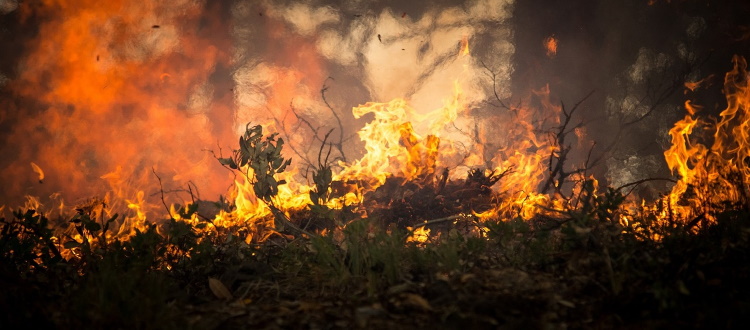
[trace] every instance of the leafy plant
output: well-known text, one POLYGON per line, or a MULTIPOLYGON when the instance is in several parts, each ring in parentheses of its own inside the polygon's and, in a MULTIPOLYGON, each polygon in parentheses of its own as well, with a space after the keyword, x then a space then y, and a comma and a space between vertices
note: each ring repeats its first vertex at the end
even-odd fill
POLYGON ((273 204, 273 198, 278 194, 278 185, 287 183, 283 180, 277 181, 274 175, 278 173, 282 173, 291 162, 291 159, 284 159, 281 155, 284 143, 282 138, 275 139, 278 134, 277 132, 263 138, 263 130, 262 126, 258 125, 251 127, 247 123, 245 133, 239 139, 239 143, 240 149, 234 150, 232 158, 219 158, 220 163, 234 170, 240 171, 245 177, 249 181, 253 184, 254 191, 257 197, 269 204, 273 204))
POLYGON ((117 213, 105 221, 102 213, 101 223, 93 219, 91 210, 88 212, 82 208, 76 210, 77 214, 68 222, 74 224, 75 228, 81 238, 80 242, 72 238, 64 243, 63 247, 67 249, 72 249, 79 248, 83 256, 91 256, 92 252, 92 244, 96 243, 98 248, 106 249, 108 239, 106 234, 111 224, 119 218, 117 213))
POLYGON ((333 172, 329 159, 332 149, 332 144, 327 144, 326 142, 333 131, 333 128, 325 136, 319 149, 316 166, 312 171, 312 176, 313 186, 309 192, 309 196, 312 203, 308 207, 312 216, 310 220, 321 225, 325 228, 330 228, 335 225, 342 226, 347 222, 346 219, 353 215, 349 205, 345 205, 340 209, 334 209, 328 206, 332 196, 333 172), (322 156, 327 145, 325 156, 322 156))
POLYGON ((32 209, 28 209, 25 213, 20 210, 12 212, 16 220, 8 221, 4 218, 0 218, 0 257, 4 267, 11 267, 21 274, 32 273, 38 271, 43 271, 52 266, 63 261, 61 254, 52 230, 49 226, 49 220, 43 215, 32 209))
POLYGON ((303 233, 311 236, 312 234, 300 228, 291 222, 285 214, 276 206, 274 199, 278 193, 278 186, 287 182, 283 180, 276 180, 275 175, 284 172, 287 166, 291 165, 291 159, 284 159, 281 153, 285 141, 281 138, 277 139, 278 133, 274 133, 264 138, 262 125, 251 126, 248 122, 244 135, 239 138, 239 149, 233 151, 233 157, 218 159, 221 164, 239 172, 252 184, 255 195, 269 206, 274 216, 278 230, 288 227, 297 233, 303 233))
POLYGON ((309 191, 310 199, 314 206, 324 206, 329 201, 331 185, 333 180, 332 171, 329 161, 330 154, 333 146, 329 145, 328 150, 325 157, 321 157, 325 148, 327 139, 332 131, 331 129, 325 136, 322 144, 319 150, 317 168, 313 172, 313 178, 314 188, 309 191))

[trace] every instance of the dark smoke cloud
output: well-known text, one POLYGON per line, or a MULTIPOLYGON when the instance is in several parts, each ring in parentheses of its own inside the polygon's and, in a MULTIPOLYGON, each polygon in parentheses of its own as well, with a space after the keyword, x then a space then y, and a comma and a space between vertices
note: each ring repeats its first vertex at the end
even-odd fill
MULTIPOLYGON (((746 2, 718 3, 707 1, 651 1, 611 1, 583 0, 579 1, 520 1, 516 3, 512 21, 516 51, 513 60, 514 69, 512 94, 516 96, 548 82, 555 97, 570 107, 590 91, 595 92, 579 109, 579 118, 584 121, 591 139, 597 142, 594 155, 599 151, 606 159, 598 171, 597 177, 609 179, 607 183, 615 186, 649 177, 669 177, 662 154, 669 144, 668 129, 686 113, 682 105, 688 97, 708 106, 704 115, 716 115, 725 105, 720 91, 722 74, 731 68, 732 54, 749 55, 748 40, 739 37, 747 25, 745 19, 750 10, 746 2), (697 81, 712 74, 720 79, 713 81, 713 88, 685 94, 684 81, 697 81), (559 39, 558 54, 553 58, 546 56, 540 42, 549 35, 559 39)), ((645 191, 666 191, 664 183, 652 183, 645 191)), ((579 153, 578 159, 585 159, 588 155, 579 153)))

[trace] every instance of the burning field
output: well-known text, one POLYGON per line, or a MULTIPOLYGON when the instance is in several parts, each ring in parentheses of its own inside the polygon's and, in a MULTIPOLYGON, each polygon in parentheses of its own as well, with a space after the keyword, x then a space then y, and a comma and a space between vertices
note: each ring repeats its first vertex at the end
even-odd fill
POLYGON ((746 56, 750 56, 749 5, 696 1, 439 1, 429 6, 396 2, 272 1, 0 1, 0 152, 0 282, 5 292, 0 302, 1 327, 234 328, 277 328, 562 327, 736 327, 748 321, 750 298, 745 283, 750 275, 750 87, 746 56))

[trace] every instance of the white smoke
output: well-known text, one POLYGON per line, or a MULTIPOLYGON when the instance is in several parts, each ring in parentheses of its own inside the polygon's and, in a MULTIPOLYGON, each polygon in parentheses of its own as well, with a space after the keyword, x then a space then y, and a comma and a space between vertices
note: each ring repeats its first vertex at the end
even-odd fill
POLYGON ((0 0, 0 14, 7 14, 17 9, 18 7, 18 1, 16 0, 0 0))
MULTIPOLYGON (((300 38, 313 42, 316 54, 321 59, 326 70, 322 75, 334 79, 325 81, 331 88, 327 95, 333 102, 334 107, 343 112, 350 112, 352 107, 369 101, 387 102, 395 98, 405 98, 418 113, 426 113, 441 107, 454 93, 454 80, 459 79, 467 104, 477 103, 487 98, 492 82, 486 80, 486 70, 478 59, 458 57, 462 39, 468 39, 470 49, 479 48, 492 55, 482 59, 486 65, 497 71, 497 86, 510 86, 511 60, 514 52, 511 29, 507 23, 512 13, 512 0, 479 0, 460 3, 451 7, 427 7, 418 12, 406 12, 383 6, 375 2, 333 6, 327 3, 302 1, 282 5, 266 0, 261 6, 252 1, 239 1, 234 5, 233 14, 237 67, 234 77, 236 85, 235 94, 239 109, 237 129, 245 128, 243 120, 268 116, 275 113, 264 108, 271 92, 270 88, 283 70, 273 63, 274 54, 264 54, 263 40, 269 29, 268 21, 283 22, 285 34, 275 38, 300 38)), ((320 123, 331 122, 330 113, 321 100, 319 90, 324 87, 300 84, 294 86, 294 98, 287 101, 295 108, 308 114, 320 123)), ((508 96, 509 90, 501 88, 497 91, 502 96, 508 96)))

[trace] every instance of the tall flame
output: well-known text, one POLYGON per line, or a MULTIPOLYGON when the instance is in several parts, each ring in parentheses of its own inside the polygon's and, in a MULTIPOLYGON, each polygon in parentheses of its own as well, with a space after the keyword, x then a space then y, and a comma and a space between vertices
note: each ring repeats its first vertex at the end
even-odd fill
POLYGON ((670 130, 672 145, 664 154, 669 167, 679 179, 668 196, 670 205, 680 218, 690 220, 701 216, 712 221, 711 210, 724 202, 748 202, 747 188, 750 181, 750 171, 747 163, 750 158, 750 90, 748 86, 748 75, 746 59, 736 55, 733 59, 733 69, 725 75, 724 92, 728 105, 720 114, 720 119, 714 127, 713 144, 709 147, 699 142, 693 142, 691 136, 701 122, 695 117, 696 107, 686 102, 686 108, 689 113, 670 130))
MULTIPOLYGON (((40 28, 40 39, 29 45, 30 52, 17 88, 19 95, 41 100, 40 123, 28 123, 12 133, 10 143, 40 145, 39 155, 22 155, 41 164, 31 163, 33 171, 57 189, 65 188, 79 196, 95 195, 105 188, 109 191, 101 205, 129 210, 118 235, 130 235, 134 229, 143 229, 151 211, 168 209, 168 216, 184 221, 197 221, 195 217, 181 220, 172 202, 192 201, 195 186, 208 191, 208 199, 226 192, 227 182, 233 182, 228 197, 233 207, 219 210, 211 226, 245 225, 252 228, 248 241, 266 239, 260 227, 274 227, 270 209, 253 194, 253 181, 222 172, 213 156, 202 149, 234 140, 235 129, 249 121, 261 124, 270 132, 285 132, 291 146, 309 145, 309 137, 293 131, 305 121, 295 111, 310 105, 295 98, 311 99, 322 94, 318 88, 327 81, 315 34, 306 29, 294 30, 278 17, 284 13, 266 12, 263 23, 269 33, 266 48, 274 57, 261 63, 235 63, 242 55, 232 54, 229 30, 204 11, 213 7, 191 1, 131 3, 127 1, 101 2, 48 1, 39 11, 52 18, 40 28), (220 72, 230 66, 238 66, 230 83, 220 83, 220 72), (153 192, 166 192, 165 201, 155 201, 162 197, 153 192), (184 184, 190 188, 175 193, 184 184)), ((370 119, 357 133, 365 151, 360 158, 337 163, 333 179, 357 187, 328 202, 331 208, 362 203, 365 193, 378 188, 394 175, 410 182, 435 177, 443 170, 453 179, 464 179, 471 169, 503 174, 502 180, 487 188, 492 191, 493 206, 472 211, 481 218, 532 218, 546 207, 565 208, 560 196, 538 191, 550 174, 550 158, 563 152, 547 132, 560 125, 561 107, 552 103, 548 85, 541 88, 519 105, 500 109, 478 120, 477 109, 483 106, 472 94, 477 87, 469 83, 473 61, 469 45, 471 31, 456 31, 449 41, 451 56, 435 56, 436 66, 454 62, 459 69, 439 83, 453 90, 438 97, 430 109, 422 109, 414 99, 406 96, 383 102, 368 102, 351 109, 354 119, 370 119)), ((727 136, 718 134, 711 154, 688 140, 694 125, 693 113, 672 131, 674 147, 666 155, 671 168, 686 180, 700 175, 690 172, 717 150, 737 150, 727 136)), ((308 193, 314 188, 301 177, 301 165, 277 176, 288 183, 281 185, 274 203, 285 211, 304 208, 311 203, 308 193)), ((397 39, 386 34, 370 47, 389 50, 397 39)), ((747 154, 724 160, 725 151, 717 159, 742 165, 747 154)), ((544 43, 548 52, 556 52, 557 40, 552 36, 544 43)), ((580 145, 587 138, 584 130, 574 130, 580 145)), ((722 118, 732 122, 738 114, 728 109, 722 118)), ((426 237, 430 229, 422 228, 416 233, 426 237)), ((728 130, 729 125, 718 124, 719 130, 728 130)), ((690 183, 686 181, 681 187, 683 194, 690 183)), ((285 157, 295 156, 287 149, 285 157)))

